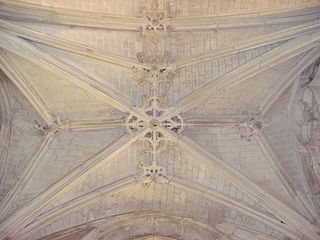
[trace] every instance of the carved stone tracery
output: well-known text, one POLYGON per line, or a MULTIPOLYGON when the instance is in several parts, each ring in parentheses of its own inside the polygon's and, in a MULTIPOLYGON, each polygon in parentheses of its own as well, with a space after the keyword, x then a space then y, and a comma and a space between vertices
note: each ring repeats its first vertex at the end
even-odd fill
POLYGON ((130 114, 127 118, 125 122, 126 130, 127 128, 128 133, 132 135, 138 132, 146 126, 146 124, 145 122, 134 115, 132 114, 130 114))
POLYGON ((167 112, 165 98, 153 96, 154 97, 146 98, 144 100, 144 104, 142 109, 145 114, 150 118, 148 125, 149 130, 140 141, 141 147, 144 154, 148 155, 151 159, 151 165, 142 167, 142 180, 145 184, 149 184, 151 182, 167 182, 169 178, 166 174, 166 169, 158 165, 158 158, 160 154, 164 154, 168 151, 170 147, 174 145, 174 142, 163 134, 161 128, 166 128, 176 133, 181 133, 183 129, 183 121, 181 117, 177 115, 167 120, 161 121, 160 118, 167 112))

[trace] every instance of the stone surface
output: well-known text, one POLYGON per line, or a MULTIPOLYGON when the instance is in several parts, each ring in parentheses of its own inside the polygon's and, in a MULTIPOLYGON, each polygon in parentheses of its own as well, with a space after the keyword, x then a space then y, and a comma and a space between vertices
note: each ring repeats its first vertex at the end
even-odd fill
MULTIPOLYGON (((138 22, 137 27, 129 31, 88 27, 82 27, 59 23, 52 24, 49 17, 44 23, 38 14, 34 21, 7 20, 12 23, 39 33, 17 34, 16 27, 8 30, 15 41, 10 48, 6 33, 0 32, 0 55, 8 56, 27 80, 19 86, 33 91, 20 91, 16 86, 21 80, 11 76, 4 58, 0 58, 0 67, 8 76, 8 92, 12 114, 12 129, 4 173, 0 183, 0 239, 28 239, 157 240, 210 240, 297 239, 316 240, 319 232, 320 201, 316 188, 320 184, 307 176, 318 169, 302 159, 305 149, 313 149, 310 160, 319 161, 317 141, 309 148, 300 144, 292 127, 292 107, 301 79, 301 72, 315 60, 319 43, 305 46, 311 35, 302 25, 309 24, 317 30, 319 14, 311 20, 301 20, 302 15, 286 18, 296 10, 302 10, 311 16, 313 7, 320 7, 319 0, 276 1, 238 0, 162 0, 156 1, 128 0, 22 0, 26 2, 50 7, 53 12, 63 8, 69 17, 77 10, 106 15, 101 21, 110 20, 110 15, 127 25, 126 16, 138 22), (239 19, 239 25, 250 22, 253 26, 233 27, 201 28, 196 16, 228 16, 224 23, 232 23, 233 18, 239 19), (58 74, 51 71, 60 65, 48 64, 51 56, 66 68, 87 77, 92 81, 84 85, 81 78, 71 82, 67 73, 58 74), (270 20, 268 14, 277 12, 283 22, 263 25, 261 22, 270 20), (227 86, 220 80, 235 73, 244 76, 227 86), (178 31, 166 17, 187 25, 188 31, 178 31), (46 139, 50 139, 40 156, 31 161, 38 148, 46 139), (47 123, 35 102, 33 98, 40 98, 40 108, 48 111, 49 119, 47 123), (300 34, 284 35, 295 27, 303 28, 300 34), (255 62, 258 70, 251 75, 246 67, 255 62), (171 114, 191 97, 191 107, 186 107, 171 114), (20 50, 26 48, 20 41, 30 42, 29 48, 19 55, 20 50), (291 79, 282 78, 292 71, 298 71, 291 79), (148 81, 138 83, 139 75, 148 77, 148 81), (99 167, 95 169, 90 159, 95 159, 99 167), (248 14, 257 14, 257 20, 250 19, 248 14), (207 85, 215 90, 207 94, 207 85), (277 95, 270 94, 280 86, 277 95), (57 38, 49 41, 46 34, 57 38), (270 43, 272 36, 280 37, 270 43), (301 69, 294 69, 298 64, 302 64, 301 69), (153 173, 160 168, 164 173, 153 173), (99 156, 105 149, 108 154, 99 156)), ((313 74, 319 82, 320 74, 313 74)), ((86 19, 75 19, 80 22, 85 23, 86 19)), ((315 32, 312 38, 319 39, 315 32)), ((319 95, 315 102, 319 105, 319 95)))

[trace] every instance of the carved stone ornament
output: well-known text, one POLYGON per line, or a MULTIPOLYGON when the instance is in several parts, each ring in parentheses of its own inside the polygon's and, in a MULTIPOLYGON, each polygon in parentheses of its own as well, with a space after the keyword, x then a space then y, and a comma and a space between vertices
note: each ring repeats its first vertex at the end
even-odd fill
POLYGON ((166 169, 163 167, 159 166, 155 164, 153 164, 149 166, 142 166, 142 173, 141 180, 146 186, 153 182, 162 183, 166 183, 170 181, 170 179, 166 174, 166 169))
POLYGON ((146 124, 143 120, 142 120, 135 116, 131 114, 127 117, 125 124, 126 127, 129 134, 130 133, 132 135, 138 132, 147 125, 146 124))
POLYGON ((319 108, 320 104, 319 99, 320 93, 318 88, 312 88, 307 85, 303 86, 298 92, 296 96, 296 103, 294 109, 294 128, 296 137, 301 144, 305 146, 314 144, 319 137, 319 133, 320 123, 319 119, 320 117, 320 113, 319 108))
POLYGON ((53 119, 51 123, 50 124, 46 123, 40 124, 37 120, 33 121, 32 126, 34 130, 34 134, 45 135, 50 134, 54 135, 58 133, 60 131, 69 131, 70 129, 70 125, 68 121, 67 121, 63 123, 60 118, 57 118, 53 117, 53 119))
POLYGON ((142 8, 141 10, 141 14, 147 21, 146 25, 141 26, 143 36, 149 37, 154 37, 167 36, 169 33, 170 26, 166 25, 165 20, 168 16, 168 9, 164 8, 160 8, 159 4, 157 0, 152 0, 152 1, 147 8, 142 8))
POLYGON ((240 134, 241 139, 245 140, 250 142, 252 137, 253 137, 257 130, 261 130, 263 128, 264 124, 261 119, 252 118, 249 120, 244 122, 238 123, 235 124, 235 126, 238 130, 240 134))
POLYGON ((184 124, 182 118, 178 115, 175 116, 169 119, 163 120, 161 121, 160 119, 166 111, 165 107, 166 103, 163 97, 159 96, 160 97, 144 97, 144 104, 141 110, 150 118, 149 124, 145 122, 130 114, 126 121, 126 126, 130 134, 133 134, 137 132, 146 127, 148 127, 150 131, 148 131, 140 141, 141 142, 142 150, 145 154, 150 154, 152 157, 152 161, 156 162, 157 155, 167 151, 169 147, 173 145, 173 142, 169 139, 162 133, 161 128, 165 128, 169 130, 178 134, 182 132, 184 124))
POLYGON ((147 7, 141 10, 143 16, 148 24, 141 27, 144 41, 148 45, 144 47, 144 51, 137 54, 137 59, 142 66, 133 68, 135 78, 139 86, 144 87, 148 86, 150 95, 143 96, 142 100, 143 104, 139 108, 139 112, 143 113, 147 120, 143 120, 131 114, 127 118, 125 123, 128 132, 132 135, 142 130, 148 128, 143 137, 139 140, 142 152, 149 158, 151 165, 145 166, 144 162, 141 163, 141 181, 147 185, 151 182, 167 182, 169 178, 166 174, 166 169, 158 164, 158 158, 161 154, 165 154, 174 142, 164 134, 164 129, 178 134, 182 132, 184 124, 181 116, 177 115, 167 119, 161 119, 168 111, 167 95, 166 91, 170 87, 175 75, 175 69, 172 65, 173 61, 171 53, 164 50, 159 49, 160 40, 168 35, 169 28, 166 24, 166 20, 168 15, 168 9, 160 8, 157 0, 152 0, 147 7), (149 44, 153 45, 150 48, 149 44))
POLYGON ((318 71, 320 60, 320 58, 309 66, 301 75, 299 85, 294 97, 292 112, 292 121, 294 134, 300 145, 300 149, 299 153, 303 167, 304 174, 311 192, 310 196, 313 196, 313 200, 317 203, 319 214, 320 212, 320 75, 318 71))
POLYGON ((33 120, 32 126, 34 130, 34 134, 42 135, 46 135, 48 132, 48 125, 46 124, 40 124, 36 119, 34 122, 33 120))
POLYGON ((151 88, 151 91, 155 91, 159 89, 160 84, 163 83, 166 87, 170 86, 173 80, 176 70, 168 65, 173 61, 171 55, 169 52, 165 52, 163 56, 161 56, 156 53, 153 55, 147 55, 141 51, 137 56, 139 62, 146 66, 142 68, 135 68, 133 69, 136 76, 138 85, 143 85, 148 82, 151 88))

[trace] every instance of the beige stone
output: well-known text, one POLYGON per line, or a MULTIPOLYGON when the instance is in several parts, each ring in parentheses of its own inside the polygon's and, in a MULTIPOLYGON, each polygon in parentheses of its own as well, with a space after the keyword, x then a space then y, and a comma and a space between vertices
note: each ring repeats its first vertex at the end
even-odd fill
POLYGON ((18 1, 0 0, 0 239, 33 240, 37 239, 128 240, 299 240, 320 240, 320 70, 320 2, 316 0, 301 1, 199 0, 26 0, 18 1))

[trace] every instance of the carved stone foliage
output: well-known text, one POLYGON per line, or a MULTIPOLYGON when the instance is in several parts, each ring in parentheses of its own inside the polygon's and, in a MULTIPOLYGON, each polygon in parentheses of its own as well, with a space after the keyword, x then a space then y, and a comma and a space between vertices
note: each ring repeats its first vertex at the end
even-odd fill
POLYGON ((295 105, 294 112, 294 120, 295 120, 294 124, 295 134, 300 143, 304 145, 313 145, 319 136, 319 132, 320 122, 319 120, 320 114, 319 108, 320 104, 317 100, 316 96, 320 93, 318 88, 313 88, 308 85, 305 85, 298 91, 297 96, 297 101, 295 105))
POLYGON ((320 117, 320 80, 318 70, 320 62, 320 58, 312 64, 305 70, 302 73, 300 79, 300 84, 295 96, 294 106, 293 110, 294 126, 295 135, 299 142, 304 146, 311 146, 316 144, 319 139, 320 117))
POLYGON ((170 26, 168 26, 164 20, 168 18, 168 14, 169 10, 167 6, 168 5, 166 5, 162 7, 159 6, 159 2, 156 0, 152 0, 149 5, 145 8, 141 8, 141 15, 147 20, 146 24, 141 26, 142 32, 143 35, 149 37, 155 37, 166 36, 169 34, 170 26))
POLYGON ((34 130, 34 134, 45 135, 50 134, 54 135, 58 133, 60 131, 69 131, 70 129, 70 125, 68 121, 64 122, 62 122, 60 118, 53 117, 53 121, 50 124, 46 123, 39 123, 37 120, 33 121, 32 126, 34 130))
POLYGON ((168 66, 172 61, 171 53, 166 52, 161 56, 157 52, 152 55, 146 55, 145 53, 141 52, 137 54, 137 58, 139 62, 146 66, 142 68, 135 68, 133 69, 136 76, 138 85, 143 85, 148 82, 150 85, 152 91, 158 90, 161 83, 164 83, 166 87, 170 86, 174 77, 175 72, 175 68, 168 66))
POLYGON ((256 118, 252 117, 254 118, 250 118, 248 121, 237 123, 236 122, 235 126, 238 130, 240 134, 241 139, 245 140, 249 142, 250 142, 252 137, 256 134, 257 134, 257 130, 261 130, 265 124, 261 119, 256 118))
POLYGON ((166 120, 161 120, 161 117, 166 113, 167 109, 166 98, 162 96, 144 97, 144 104, 141 108, 141 112, 144 112, 150 119, 148 123, 143 121, 132 115, 128 116, 126 123, 129 133, 133 134, 147 127, 150 130, 140 139, 141 151, 150 158, 151 165, 145 165, 145 163, 141 164, 142 173, 141 180, 146 186, 151 182, 159 182, 163 183, 168 182, 169 178, 166 174, 166 169, 158 165, 158 158, 160 154, 164 154, 175 144, 172 140, 166 137, 162 130, 164 128, 169 130, 178 134, 182 132, 184 124, 182 118, 178 115, 166 120))
POLYGON ((166 175, 166 169, 163 167, 159 166, 155 164, 153 164, 149 166, 142 166, 142 175, 141 179, 144 184, 146 186, 152 182, 162 183, 166 183, 169 182, 170 178, 166 175))
POLYGON ((149 129, 140 140, 141 150, 149 159, 150 165, 147 165, 141 160, 141 181, 147 185, 151 182, 167 182, 169 178, 164 167, 158 165, 158 159, 159 155, 164 154, 175 143, 164 134, 163 129, 171 131, 177 134, 181 133, 184 125, 183 120, 179 114, 168 119, 161 119, 168 112, 167 91, 174 79, 175 69, 172 64, 173 62, 172 55, 164 49, 160 49, 160 43, 162 39, 168 36, 169 26, 166 25, 166 20, 168 17, 168 9, 165 7, 160 7, 158 0, 152 0, 146 3, 148 3, 146 8, 141 9, 142 16, 146 19, 146 24, 141 27, 144 45, 144 51, 137 54, 137 60, 141 63, 142 67, 133 67, 134 76, 139 87, 149 87, 149 95, 143 96, 142 100, 143 104, 139 108, 139 112, 143 113, 146 117, 147 121, 142 120, 132 114, 127 117, 126 124, 127 129, 130 134, 134 134, 142 129, 149 129))
POLYGON ((304 172, 312 195, 320 214, 320 77, 319 70, 320 58, 301 73, 300 82, 298 88, 296 91, 292 112, 294 133, 297 140, 300 144, 300 150, 299 154, 301 158, 304 172))
POLYGON ((44 123, 45 124, 41 124, 36 120, 34 121, 33 121, 32 125, 34 130, 34 134, 45 135, 49 132, 48 127, 48 125, 44 123))

